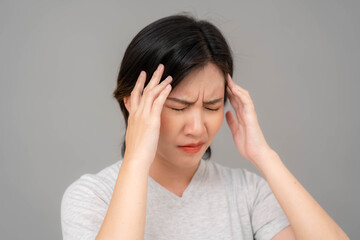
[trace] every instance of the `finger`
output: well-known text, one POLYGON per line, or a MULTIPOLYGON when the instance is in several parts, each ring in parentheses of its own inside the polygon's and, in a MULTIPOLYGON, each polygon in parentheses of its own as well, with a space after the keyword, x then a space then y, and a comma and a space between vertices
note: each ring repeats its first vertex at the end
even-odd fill
POLYGON ((150 114, 151 110, 154 100, 167 85, 172 81, 172 77, 170 76, 169 75, 166 79, 155 87, 151 89, 147 89, 147 91, 144 91, 144 92, 140 101, 139 108, 140 109, 146 114, 150 114))
POLYGON ((249 95, 246 94, 239 91, 235 91, 234 94, 236 100, 240 102, 241 102, 241 106, 246 114, 252 114, 252 113, 254 110, 254 106, 252 101, 249 95))
POLYGON ((228 92, 228 97, 230 102, 234 109, 239 123, 242 124, 244 123, 244 119, 242 117, 241 112, 243 108, 243 104, 240 101, 235 95, 231 93, 231 90, 227 90, 228 92))
POLYGON ((141 96, 146 79, 146 73, 145 71, 141 71, 141 72, 133 89, 131 93, 130 99, 131 103, 131 110, 134 111, 136 110, 139 104, 141 96))
POLYGON ((249 92, 245 89, 241 87, 234 82, 229 74, 227 75, 228 85, 229 87, 233 94, 234 93, 239 92, 245 95, 246 96, 248 96, 251 100, 249 92))
POLYGON ((245 96, 243 93, 237 92, 236 92, 233 97, 229 98, 230 102, 233 101, 238 102, 238 107, 233 109, 235 109, 235 113, 240 124, 244 125, 244 126, 255 121, 257 117, 256 116, 255 110, 251 100, 249 102, 249 97, 245 96))
POLYGON ((250 97, 243 93, 239 92, 235 92, 234 94, 229 97, 230 103, 234 102, 233 107, 234 105, 237 107, 234 107, 236 115, 240 124, 245 126, 245 125, 249 123, 253 123, 257 122, 257 117, 253 103, 250 97))
MULTIPOLYGON (((242 88, 236 84, 235 83, 232 79, 230 75, 229 73, 227 76, 228 85, 230 92, 234 95, 239 95, 235 93, 239 93, 238 92, 242 93, 242 96, 249 96, 250 98, 248 91, 242 88)), ((244 101, 243 105, 245 103, 244 101)), ((248 102, 247 100, 246 103, 248 102)))
POLYGON ((254 106, 250 96, 241 92, 237 91, 232 94, 233 93, 229 93, 229 98, 230 102, 233 106, 237 117, 239 122, 243 125, 249 122, 257 121, 257 118, 254 106))
POLYGON ((235 110, 236 115, 241 126, 244 126, 249 123, 258 123, 257 116, 253 102, 248 91, 235 84, 230 75, 228 73, 227 77, 229 89, 228 92, 230 102, 233 101, 233 105, 235 110))
POLYGON ((250 106, 253 104, 251 98, 248 93, 245 93, 239 89, 236 90, 232 90, 234 96, 238 97, 238 98, 241 102, 242 106, 243 105, 245 106, 243 107, 250 106))
POLYGON ((253 104, 252 100, 248 91, 235 84, 233 80, 231 78, 229 74, 228 75, 228 85, 230 89, 232 94, 234 95, 236 100, 240 100, 241 105, 243 105, 246 110, 253 108, 253 104))
POLYGON ((172 88, 170 84, 168 84, 161 92, 157 98, 155 100, 152 107, 152 114, 155 116, 160 116, 161 112, 163 108, 163 106, 168 96, 171 91, 172 88))
POLYGON ((163 64, 159 64, 157 69, 156 70, 153 74, 152 78, 151 79, 146 87, 147 90, 149 90, 158 85, 160 81, 164 70, 164 66, 163 64))
POLYGON ((234 139, 235 141, 235 138, 241 137, 245 136, 245 130, 244 128, 245 126, 238 122, 237 122, 235 117, 231 111, 228 111, 226 114, 226 120, 232 133, 234 139))
POLYGON ((226 90, 226 92, 231 104, 234 108, 234 109, 239 107, 241 104, 241 102, 240 101, 236 101, 236 98, 228 86, 226 90))
POLYGON ((231 111, 227 111, 229 112, 226 112, 226 119, 230 129, 233 135, 234 135, 237 130, 238 126, 238 123, 236 119, 231 111))

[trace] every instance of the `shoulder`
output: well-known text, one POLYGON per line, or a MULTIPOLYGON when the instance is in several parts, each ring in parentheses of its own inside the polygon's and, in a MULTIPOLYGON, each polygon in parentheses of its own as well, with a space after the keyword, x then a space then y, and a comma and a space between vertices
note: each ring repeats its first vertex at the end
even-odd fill
POLYGON ((256 239, 270 239, 290 224, 287 218, 276 199, 268 183, 262 175, 243 168, 229 168, 215 162, 211 162, 209 169, 213 168, 213 172, 218 172, 221 177, 227 181, 226 185, 231 187, 231 191, 235 193, 236 201, 238 205, 240 204, 245 205, 245 201, 249 212, 253 232, 256 239))
POLYGON ((255 205, 260 202, 269 197, 272 193, 272 192, 266 180, 260 175, 247 169, 243 168, 234 168, 228 167, 216 162, 212 161, 208 161, 207 165, 208 165, 210 180, 211 178, 214 185, 217 182, 222 182, 229 191, 237 197, 237 201, 246 201, 249 211, 252 211, 255 205))
POLYGON ((68 186, 63 195, 63 200, 77 199, 82 196, 83 197, 97 196, 97 197, 101 198, 106 201, 107 194, 111 192, 111 196, 117 178, 120 166, 122 161, 121 160, 109 166, 94 174, 90 173, 85 174, 68 186))
POLYGON ((96 234, 106 214, 108 206, 110 202, 115 184, 121 164, 121 160, 113 164, 94 174, 84 174, 67 187, 63 195, 61 203, 61 221, 64 238, 65 240, 65 236, 74 236, 78 234, 83 236, 89 234, 96 234))
POLYGON ((207 161, 207 163, 210 175, 217 175, 223 179, 224 180, 231 184, 237 184, 237 186, 247 187, 251 187, 251 188, 255 187, 259 184, 263 184, 266 183, 265 179, 261 176, 260 175, 249 170, 244 168, 234 168, 226 166, 214 161, 207 161))

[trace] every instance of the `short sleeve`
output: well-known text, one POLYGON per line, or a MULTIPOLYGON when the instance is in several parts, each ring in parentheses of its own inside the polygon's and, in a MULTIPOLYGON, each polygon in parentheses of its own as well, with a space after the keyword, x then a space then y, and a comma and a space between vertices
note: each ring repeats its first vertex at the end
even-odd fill
POLYGON ((86 240, 95 239, 105 217, 108 207, 108 201, 103 189, 106 188, 96 177, 84 175, 67 188, 63 196, 61 204, 61 222, 63 238, 65 240, 79 240, 77 239, 86 240))
POLYGON ((278 233, 283 229, 290 224, 286 216, 274 195, 271 189, 266 180, 262 177, 243 168, 245 178, 247 182, 249 191, 249 197, 248 197, 250 208, 250 213, 254 239, 259 240, 267 240, 271 239, 278 233))

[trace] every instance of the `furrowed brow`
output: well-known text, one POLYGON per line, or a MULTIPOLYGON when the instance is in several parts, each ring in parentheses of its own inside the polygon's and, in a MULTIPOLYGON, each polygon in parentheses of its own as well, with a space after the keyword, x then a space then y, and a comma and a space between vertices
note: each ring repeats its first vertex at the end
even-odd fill
POLYGON ((223 101, 223 98, 217 98, 219 99, 215 99, 210 101, 204 102, 204 104, 209 105, 214 105, 219 102, 223 101))
MULTIPOLYGON (((174 98, 170 97, 166 99, 173 101, 186 105, 191 105, 195 103, 196 102, 191 102, 184 100, 176 98, 174 98)), ((204 102, 205 105, 214 105, 219 102, 223 100, 223 98, 217 98, 219 99, 215 99, 210 101, 204 102)))

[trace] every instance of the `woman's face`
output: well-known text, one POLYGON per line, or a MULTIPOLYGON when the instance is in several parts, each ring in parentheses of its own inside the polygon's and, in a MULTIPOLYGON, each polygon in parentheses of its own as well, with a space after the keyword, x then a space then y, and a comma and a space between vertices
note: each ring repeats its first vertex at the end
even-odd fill
POLYGON ((163 107, 161 115, 161 122, 159 142, 157 152, 157 158, 168 161, 180 167, 190 167, 197 163, 213 140, 221 126, 224 116, 224 94, 225 82, 223 73, 215 64, 209 63, 203 68, 195 70, 186 76, 172 91, 169 95, 163 107))

